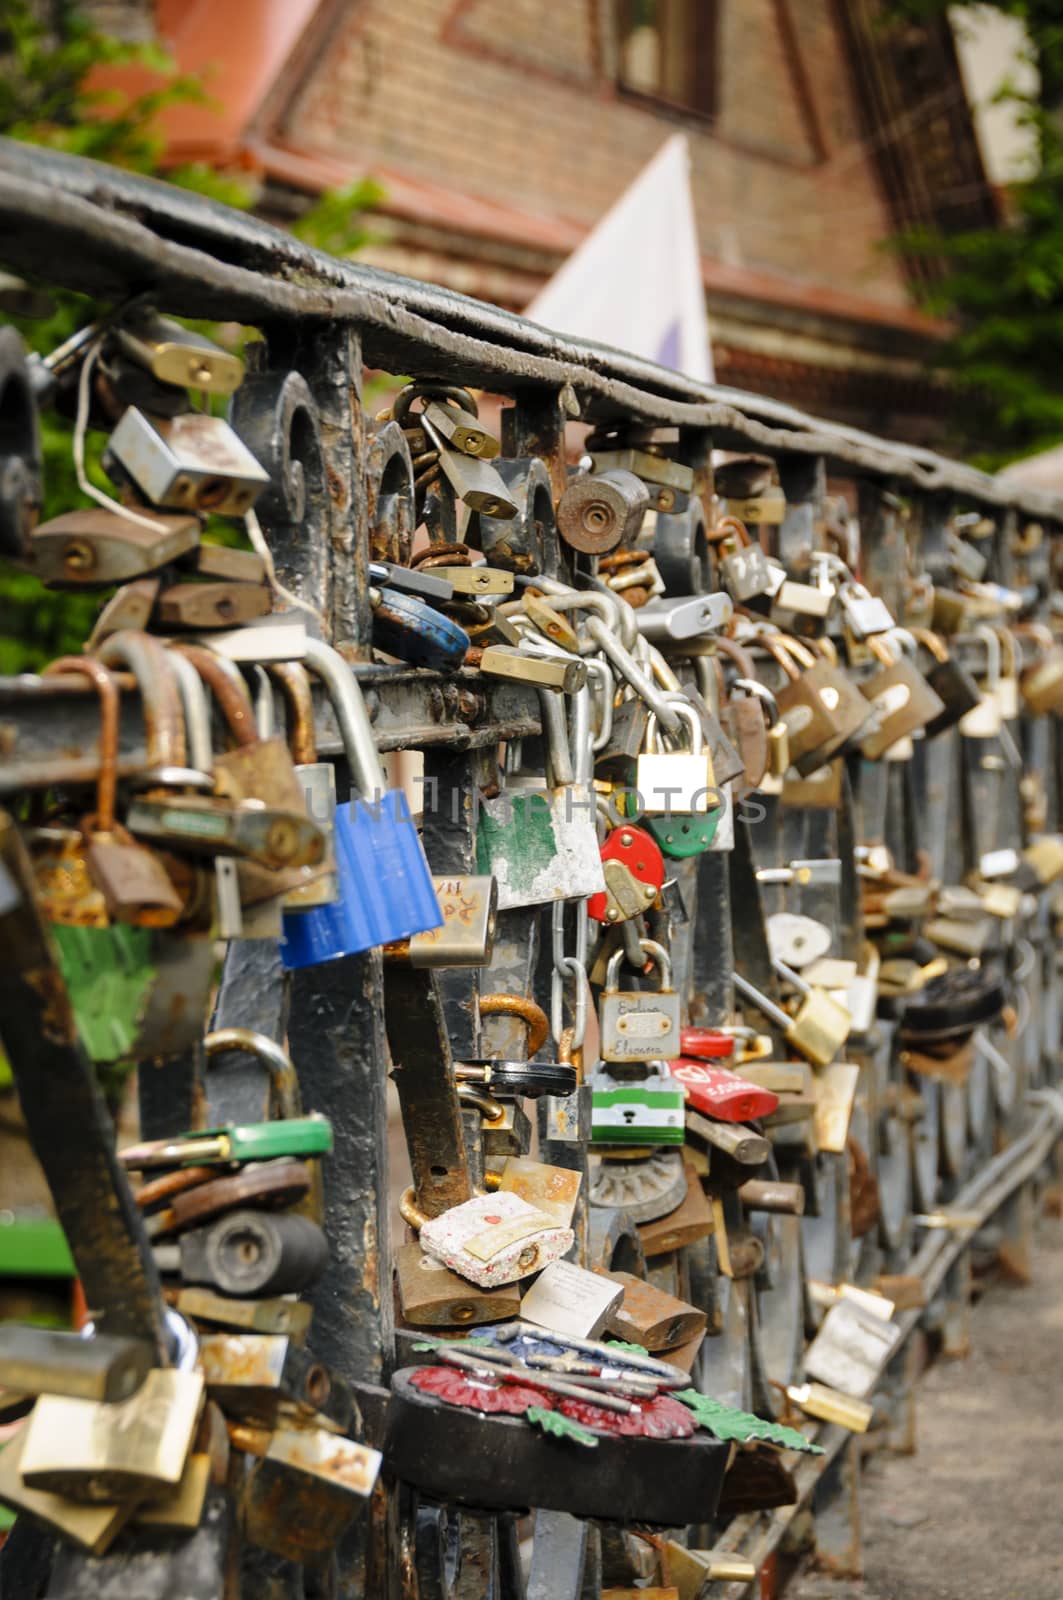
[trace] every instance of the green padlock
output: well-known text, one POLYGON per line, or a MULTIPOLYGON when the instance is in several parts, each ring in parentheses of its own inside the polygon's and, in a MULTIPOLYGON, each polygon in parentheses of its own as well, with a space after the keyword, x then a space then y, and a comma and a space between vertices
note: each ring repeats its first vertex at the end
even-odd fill
POLYGON ((656 716, 651 714, 647 721, 645 747, 636 760, 635 782, 644 823, 665 855, 680 860, 709 850, 722 815, 711 756, 704 747, 702 726, 693 705, 674 700, 675 708, 688 727, 686 747, 667 748, 659 733, 656 716))
POLYGON ((128 1147, 119 1153, 119 1159, 127 1169, 136 1170, 185 1165, 225 1165, 249 1161, 264 1161, 282 1157, 312 1157, 329 1153, 332 1148, 332 1125, 323 1115, 317 1114, 308 1117, 283 1119, 188 1132, 169 1139, 152 1141, 128 1147))

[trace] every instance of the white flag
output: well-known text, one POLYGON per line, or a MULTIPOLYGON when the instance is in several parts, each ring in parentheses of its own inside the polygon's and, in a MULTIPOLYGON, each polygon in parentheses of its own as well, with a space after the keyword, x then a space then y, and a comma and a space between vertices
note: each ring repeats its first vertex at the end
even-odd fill
POLYGON ((524 315, 556 331, 619 347, 697 379, 712 381, 713 373, 699 251, 689 174, 689 151, 685 135, 672 136, 527 307, 524 315))

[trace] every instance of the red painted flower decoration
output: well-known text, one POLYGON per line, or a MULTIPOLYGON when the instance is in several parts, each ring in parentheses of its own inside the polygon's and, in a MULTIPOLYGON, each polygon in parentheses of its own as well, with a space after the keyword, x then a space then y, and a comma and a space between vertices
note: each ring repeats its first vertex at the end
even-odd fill
POLYGON ((639 1412, 628 1414, 617 1412, 586 1402, 566 1398, 560 1401, 558 1410, 587 1427, 621 1435, 663 1439, 688 1437, 695 1432, 695 1423, 689 1408, 667 1395, 661 1395, 649 1401, 635 1401, 639 1412))
POLYGON ((480 1379, 453 1367, 442 1365, 419 1368, 411 1375, 410 1382, 421 1390, 449 1403, 490 1413, 523 1414, 531 1405, 553 1410, 554 1402, 548 1393, 522 1385, 502 1382, 489 1378, 480 1379))

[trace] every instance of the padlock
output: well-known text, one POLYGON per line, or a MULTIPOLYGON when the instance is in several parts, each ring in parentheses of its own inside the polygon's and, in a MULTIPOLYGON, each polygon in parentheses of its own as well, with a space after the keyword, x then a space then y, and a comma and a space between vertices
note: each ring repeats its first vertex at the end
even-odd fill
POLYGON ((757 788, 768 769, 770 751, 767 731, 779 721, 777 704, 771 692, 756 680, 752 659, 746 650, 732 639, 724 636, 718 640, 718 650, 734 662, 739 674, 732 682, 725 706, 721 706, 721 718, 743 761, 744 772, 739 798, 757 788))
POLYGON ((672 1078, 663 1061, 650 1063, 656 1071, 639 1078, 627 1077, 619 1079, 600 1069, 592 1078, 592 1144, 597 1145, 682 1145, 684 1138, 684 1092, 682 1086, 672 1078))
POLYGON ((772 620, 792 629, 799 625, 801 633, 814 632, 829 617, 834 605, 836 592, 833 584, 824 575, 818 583, 812 584, 785 579, 772 596, 770 613, 772 620))
POLYGON ((244 375, 244 364, 240 357, 147 306, 131 307, 109 331, 117 347, 161 383, 214 395, 230 395, 239 387, 244 375))
POLYGON ((610 959, 599 1009, 601 1059, 612 1062, 640 1062, 669 1059, 679 1054, 679 997, 671 984, 671 962, 663 946, 652 940, 639 940, 641 952, 656 962, 659 975, 659 991, 618 991, 616 985, 625 950, 619 949, 610 959))
POLYGON ((587 672, 585 663, 575 658, 547 657, 528 650, 502 645, 492 645, 483 649, 476 664, 480 671, 491 676, 527 683, 559 693, 574 694, 586 684, 587 672))
POLYGON ((598 555, 635 542, 651 497, 644 483, 631 472, 621 469, 592 474, 582 473, 572 477, 557 502, 556 513, 558 532, 568 545, 583 553, 598 555))
POLYGON ((1063 711, 1063 649, 1057 644, 1050 628, 1039 624, 1024 623, 1019 626, 1019 633, 1036 640, 1041 644, 1041 657, 1023 670, 1020 680, 1020 688, 1023 700, 1030 713, 1034 715, 1057 714, 1063 711))
POLYGON ((557 1226, 552 1218, 513 1193, 476 1196, 430 1219, 425 1217, 420 1226, 421 1248, 451 1270, 484 1288, 512 1282, 537 1272, 566 1254, 575 1239, 571 1229, 557 1226))
POLYGON ((709 1117, 728 1122, 742 1122, 768 1115, 778 1107, 778 1097, 774 1093, 756 1086, 725 1067, 702 1060, 682 1057, 669 1063, 671 1074, 683 1087, 687 1106, 709 1117))
POLYGON ((395 1255, 396 1282, 404 1321, 412 1327, 467 1327, 487 1322, 504 1321, 520 1314, 520 1289, 513 1283, 492 1288, 479 1288, 445 1267, 442 1262, 424 1253, 418 1243, 399 1245, 395 1255))
POLYGON ((497 879, 500 910, 598 894, 606 885, 598 842, 595 802, 591 783, 590 690, 583 686, 571 699, 571 736, 562 704, 551 694, 540 697, 550 786, 538 778, 518 779, 514 774, 499 796, 480 802, 477 832, 477 866, 481 873, 490 873, 497 879))
POLYGON ((100 696, 100 761, 96 812, 81 822, 88 873, 103 895, 109 917, 149 928, 174 926, 182 913, 183 901, 159 858, 132 838, 116 820, 115 811, 118 746, 119 699, 113 676, 102 664, 88 657, 62 657, 45 670, 46 677, 74 671, 91 679, 100 696))
POLYGON ((848 631, 857 642, 868 641, 872 635, 889 632, 896 626, 896 622, 885 602, 878 596, 873 596, 864 585, 851 579, 841 584, 838 593, 838 602, 848 631))
POLYGON ((198 1359, 212 1398, 226 1414, 267 1427, 276 1427, 287 1414, 303 1421, 331 1423, 334 1433, 349 1431, 358 1416, 354 1395, 348 1382, 287 1336, 246 1333, 210 1333, 200 1336, 198 1359))
POLYGON ((36 527, 31 535, 30 544, 34 574, 47 586, 57 588, 103 588, 154 573, 198 547, 202 527, 196 516, 129 514, 96 506, 70 511, 36 527))
POLYGON ((335 769, 332 763, 320 761, 317 756, 313 706, 308 676, 301 662, 275 662, 267 668, 269 675, 282 689, 287 708, 289 748, 296 777, 302 788, 308 816, 326 837, 325 854, 326 870, 289 891, 284 900, 284 912, 298 912, 337 902, 340 897, 339 877, 335 864, 334 838, 336 802, 335 769))
POLYGON ((154 1368, 131 1398, 115 1403, 41 1395, 26 1425, 21 1463, 21 1477, 29 1488, 60 1494, 88 1503, 109 1502, 150 1490, 175 1488, 181 1479, 203 1403, 204 1381, 201 1372, 154 1368))
POLYGON ((999 637, 992 628, 981 624, 972 631, 984 642, 986 649, 986 681, 982 687, 979 704, 963 716, 958 725, 961 734, 969 738, 985 739, 998 737, 1002 723, 1000 702, 997 694, 1001 675, 1001 649, 999 637))
MULTIPOLYGON (((715 777, 711 757, 704 747, 701 723, 693 706, 676 697, 672 703, 688 730, 687 748, 668 750, 659 731, 657 716, 652 712, 647 722, 646 749, 637 757, 636 778, 640 810, 650 819, 663 818, 670 824, 680 819, 718 809, 715 777)), ((659 844, 662 838, 652 828, 659 844)))
POLYGON ((788 770, 781 785, 780 798, 781 804, 784 808, 796 810, 823 810, 836 811, 842 799, 845 762, 840 758, 835 758, 801 778, 793 767, 788 770))
POLYGON ((788 751, 791 763, 801 777, 806 777, 830 760, 847 743, 856 738, 870 719, 871 711, 867 701, 853 682, 827 659, 818 661, 805 646, 779 635, 761 635, 758 642, 780 663, 788 679, 776 696, 781 717, 788 730, 788 751), (801 673, 794 661, 802 663, 806 670, 801 673))
POLYGON ((759 543, 752 540, 744 523, 733 516, 725 516, 719 522, 715 531, 724 540, 720 548, 726 552, 718 558, 719 581, 737 604, 770 593, 774 587, 765 553, 759 543))
POLYGON ((315 1563, 329 1558, 341 1540, 345 1530, 373 1492, 383 1459, 380 1452, 325 1428, 305 1426, 258 1430, 258 1440, 251 1441, 247 1428, 239 1431, 238 1440, 255 1457, 241 1489, 241 1530, 245 1540, 290 1562, 315 1563))
POLYGON ((651 834, 633 824, 621 824, 610 831, 600 849, 606 886, 605 891, 588 897, 586 914, 594 920, 610 924, 628 920, 645 913, 656 899, 664 883, 664 865, 661 850, 651 834))
POLYGON ((871 650, 883 664, 883 669, 859 687, 875 711, 878 725, 861 739, 861 751, 867 759, 878 759, 899 741, 922 729, 946 708, 906 653, 896 634, 891 641, 896 652, 892 655, 885 636, 875 633, 868 640, 871 650))
POLYGON ((496 469, 487 461, 450 447, 428 419, 427 414, 422 414, 422 427, 438 454, 439 466, 455 498, 470 510, 492 518, 509 520, 517 515, 519 508, 496 469))
POLYGON ((847 1150, 853 1108, 860 1075, 860 1067, 852 1063, 831 1061, 818 1070, 814 1078, 815 1109, 813 1122, 816 1141, 820 1150, 841 1155, 847 1150))
POLYGON ((291 970, 400 940, 440 926, 442 920, 428 865, 402 791, 387 791, 365 703, 357 679, 337 651, 319 640, 308 640, 302 664, 323 679, 333 706, 353 785, 352 798, 335 809, 335 841, 341 896, 337 903, 285 916, 281 960, 291 970))
POLYGON ((229 1212, 209 1225, 182 1233, 176 1243, 156 1246, 154 1252, 157 1267, 162 1274, 179 1274, 182 1283, 206 1285, 235 1298, 297 1294, 321 1280, 329 1265, 329 1248, 324 1232, 318 1225, 300 1214, 247 1209, 229 1212))
POLYGON ((243 1299, 221 1294, 202 1285, 179 1288, 174 1304, 179 1314, 195 1321, 247 1332, 283 1334, 301 1342, 309 1330, 313 1313, 310 1304, 281 1296, 252 1299, 243 1299))
POLYGON ((729 596, 723 593, 711 593, 686 596, 672 595, 653 598, 636 610, 636 622, 641 636, 666 654, 693 655, 712 651, 717 642, 717 634, 730 623, 733 615, 733 606, 729 596))
POLYGON ((791 1017, 739 973, 734 973, 733 980, 737 991, 759 1009, 776 1027, 780 1028, 789 1043, 815 1065, 822 1066, 831 1061, 848 1038, 851 1022, 847 1009, 836 1002, 823 990, 816 990, 783 964, 773 960, 772 967, 790 982, 802 997, 797 1016, 791 1017))
POLYGON ((413 967, 482 967, 490 965, 497 923, 498 892, 496 879, 489 875, 460 877, 452 876, 434 876, 433 884, 443 921, 440 927, 416 934, 411 939, 390 944, 384 948, 385 959, 408 960, 413 967))
POLYGON ((707 1325, 706 1312, 625 1271, 595 1269, 607 1280, 622 1287, 623 1299, 607 1318, 606 1327, 614 1337, 641 1346, 651 1353, 671 1351, 704 1333, 707 1325))
POLYGON ((596 473, 602 474, 619 470, 632 473, 647 487, 652 511, 672 514, 686 509, 686 498, 694 489, 694 476, 692 467, 674 460, 652 448, 635 448, 621 444, 620 448, 601 448, 597 436, 590 436, 586 443, 596 473))
POLYGON ((487 460, 493 459, 500 453, 500 442, 481 424, 477 415, 456 402, 448 399, 442 401, 432 400, 425 405, 424 416, 445 441, 448 446, 465 454, 487 460))
POLYGON ((1002 662, 1001 673, 996 692, 1000 706, 1001 718, 1004 723, 1014 722, 1020 715, 1019 677, 1020 651, 1015 635, 1009 628, 998 624, 993 628, 1000 642, 1002 662))
POLYGON ((46 1394, 115 1403, 128 1399, 139 1388, 154 1365, 155 1354, 147 1340, 96 1334, 91 1338, 57 1330, 6 1323, 0 1326, 0 1386, 28 1395, 46 1394))
POLYGON ((924 731, 926 738, 932 738, 954 726, 970 711, 980 704, 981 691, 973 678, 948 651, 942 638, 928 629, 910 628, 911 634, 928 652, 932 658, 931 669, 925 674, 926 680, 942 702, 943 709, 926 724, 924 731))
POLYGON ((226 420, 194 411, 170 418, 149 417, 132 405, 128 407, 110 437, 104 457, 104 468, 111 471, 114 462, 153 505, 181 510, 235 516, 245 515, 271 480, 226 420))
POLYGON ((40 1522, 45 1528, 93 1555, 104 1555, 133 1514, 138 1502, 136 1497, 129 1495, 117 1504, 91 1504, 79 1502, 67 1496, 30 1488, 22 1478, 22 1460, 28 1435, 27 1427, 16 1430, 0 1454, 0 1503, 17 1513, 23 1512, 40 1522))
POLYGON ((406 594, 391 588, 371 587, 368 592, 372 614, 373 642, 375 648, 410 664, 438 671, 451 671, 460 667, 470 646, 470 636, 452 619, 418 596, 406 594))

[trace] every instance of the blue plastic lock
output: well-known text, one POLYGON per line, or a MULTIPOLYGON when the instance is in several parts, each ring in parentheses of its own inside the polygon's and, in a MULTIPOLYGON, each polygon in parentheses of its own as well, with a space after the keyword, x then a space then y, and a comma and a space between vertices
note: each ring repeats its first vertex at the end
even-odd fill
POLYGON ((334 842, 340 889, 339 901, 311 910, 284 914, 281 956, 284 967, 290 970, 326 962, 439 927, 442 919, 428 864, 402 790, 386 790, 369 719, 359 685, 349 666, 335 650, 317 640, 308 640, 304 665, 324 680, 333 704, 354 786, 350 801, 336 806, 334 842))

